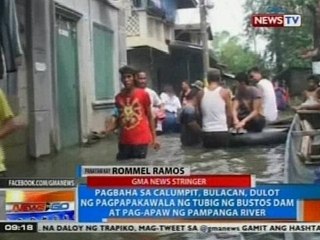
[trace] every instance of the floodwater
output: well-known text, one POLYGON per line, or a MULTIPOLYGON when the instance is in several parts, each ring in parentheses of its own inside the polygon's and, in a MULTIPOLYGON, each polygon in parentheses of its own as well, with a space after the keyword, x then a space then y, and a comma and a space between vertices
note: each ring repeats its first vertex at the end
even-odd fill
MULTIPOLYGON (((193 173, 220 174, 226 173, 253 174, 256 176, 256 183, 282 183, 284 180, 284 145, 269 147, 262 147, 212 150, 208 150, 201 148, 183 148, 181 147, 178 135, 167 135, 159 137, 162 147, 158 152, 151 150, 147 160, 137 160, 129 162, 115 162, 115 157, 117 149, 116 138, 115 136, 108 137, 93 145, 81 148, 77 147, 65 150, 56 155, 34 160, 27 160, 23 155, 24 149, 22 146, 20 152, 14 151, 7 149, 8 155, 8 177, 75 177, 75 167, 80 164, 91 165, 166 165, 174 166, 182 165, 189 165, 193 173)), ((284 239, 284 234, 259 233, 249 234, 220 233, 174 234, 170 233, 156 234, 87 234, 30 234, 26 235, 22 234, 0 234, 0 240, 8 240, 20 238, 33 239, 63 239, 68 238, 69 240, 96 239, 100 238, 114 240, 130 239, 135 240, 168 240, 172 239, 187 240, 221 240, 280 240, 284 239)))

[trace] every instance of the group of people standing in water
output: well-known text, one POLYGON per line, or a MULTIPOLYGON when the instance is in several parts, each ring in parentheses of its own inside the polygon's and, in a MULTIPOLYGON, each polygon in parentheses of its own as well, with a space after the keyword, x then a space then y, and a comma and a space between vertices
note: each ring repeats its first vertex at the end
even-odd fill
POLYGON ((275 121, 278 115, 275 92, 272 83, 268 80, 263 78, 259 68, 252 68, 246 73, 240 73, 235 76, 239 84, 235 92, 223 86, 222 81, 221 70, 213 68, 209 69, 206 77, 208 85, 204 86, 203 82, 198 80, 190 86, 187 82, 182 82, 182 90, 179 97, 175 95, 172 86, 166 86, 163 92, 158 97, 157 93, 147 87, 147 78, 146 73, 125 65, 119 71, 121 75, 121 81, 124 87, 114 100, 116 105, 112 119, 106 122, 106 133, 108 133, 119 127, 119 152, 116 159, 121 160, 136 158, 146 158, 148 147, 150 143, 156 150, 160 148, 160 144, 157 140, 157 131, 169 131, 180 132, 182 145, 194 145, 202 142, 204 147, 211 146, 219 147, 228 146, 230 133, 261 132, 267 122, 275 121), (255 81, 255 87, 250 83, 255 81))

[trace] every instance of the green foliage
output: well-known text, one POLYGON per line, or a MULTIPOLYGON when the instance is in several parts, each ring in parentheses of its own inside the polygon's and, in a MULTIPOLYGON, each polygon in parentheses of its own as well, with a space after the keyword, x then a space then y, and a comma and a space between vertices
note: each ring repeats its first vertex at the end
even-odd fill
POLYGON ((286 67, 303 67, 310 66, 310 61, 300 58, 301 52, 303 50, 313 48, 313 37, 314 33, 313 24, 314 13, 316 9, 317 0, 259 0, 261 1, 253 0, 246 0, 244 7, 246 14, 246 30, 249 41, 253 39, 254 37, 259 35, 268 40, 268 44, 266 48, 265 57, 275 68, 274 70, 279 71, 286 67), (302 14, 302 26, 297 28, 269 29, 256 29, 251 27, 250 20, 252 14, 259 13, 266 13, 268 8, 268 7, 275 6, 282 7, 288 11, 285 13, 302 14))
POLYGON ((224 31, 219 33, 215 33, 214 38, 213 47, 215 56, 220 60, 218 61, 226 65, 227 65, 229 71, 233 73, 237 73, 242 71, 246 71, 250 68, 254 66, 264 67, 264 63, 260 56, 252 51, 249 47, 244 45, 240 43, 240 39, 235 36, 230 36, 229 32, 224 31))

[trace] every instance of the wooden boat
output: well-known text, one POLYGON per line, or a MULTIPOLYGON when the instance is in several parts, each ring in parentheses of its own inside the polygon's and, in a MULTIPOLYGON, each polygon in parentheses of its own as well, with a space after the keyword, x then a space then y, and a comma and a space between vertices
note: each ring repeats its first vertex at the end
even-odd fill
MULTIPOLYGON (((320 111, 311 111, 303 110, 305 111, 300 111, 295 115, 289 131, 286 144, 285 159, 285 183, 294 184, 319 184, 320 174, 320 123, 320 111)), ((320 239, 320 233, 285 233, 285 240, 294 240, 309 239, 311 240, 320 239)))
POLYGON ((286 143, 285 162, 285 178, 287 183, 320 183, 320 120, 320 111, 302 110, 304 111, 298 111, 294 118, 288 134, 288 138, 286 143))

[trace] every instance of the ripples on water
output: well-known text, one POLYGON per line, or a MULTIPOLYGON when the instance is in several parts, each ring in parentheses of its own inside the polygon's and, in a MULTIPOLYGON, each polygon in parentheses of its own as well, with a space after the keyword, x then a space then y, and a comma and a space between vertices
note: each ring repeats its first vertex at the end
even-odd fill
MULTIPOLYGON (((264 147, 207 150, 200 147, 190 148, 182 148, 180 142, 178 135, 159 136, 162 147, 158 152, 150 151, 147 160, 139 160, 120 162, 115 162, 112 158, 116 156, 117 146, 116 141, 107 140, 99 143, 92 148, 77 148, 59 153, 59 155, 32 162, 19 162, 11 166, 13 176, 22 176, 39 176, 48 177, 61 176, 72 177, 74 174, 74 167, 76 164, 91 165, 101 165, 105 164, 114 165, 165 165, 170 166, 189 165, 194 173, 207 174, 237 173, 241 174, 256 174, 256 183, 282 183, 284 179, 284 145, 277 146, 268 148, 264 147)), ((284 234, 254 233, 247 234, 221 233, 210 234, 200 233, 185 233, 173 234, 169 233, 149 234, 129 234, 124 233, 120 234, 33 234, 26 235, 25 239, 44 240, 54 239, 85 240, 93 239, 128 240, 219 240, 284 240, 284 234)), ((24 234, 8 234, 4 239, 1 234, 0 239, 12 240, 17 239, 24 239, 24 234)), ((312 240, 304 236, 300 239, 312 240)))
MULTIPOLYGON (((185 165, 190 166, 193 173, 208 174, 221 174, 225 173, 252 174, 256 175, 256 184, 266 183, 270 184, 277 183, 283 183, 284 179, 284 145, 269 147, 248 147, 210 150, 199 147, 186 147, 182 148, 180 144, 179 136, 175 135, 168 135, 159 137, 162 147, 158 152, 150 152, 147 160, 139 160, 129 163, 133 165, 171 165, 169 166, 185 165)), ((149 240, 195 240, 193 239, 205 240, 284 240, 283 234, 263 233, 238 234, 232 233, 217 233, 213 234, 196 233, 198 234, 190 233, 178 234, 166 233, 147 238, 149 240)))
POLYGON ((185 165, 190 166, 193 173, 208 174, 227 173, 252 174, 256 175, 256 183, 282 183, 284 179, 283 168, 284 170, 284 145, 269 147, 256 147, 252 148, 248 147, 224 149, 216 149, 212 150, 199 147, 181 147, 178 135, 168 135, 166 136, 161 136, 160 140, 162 147, 158 152, 151 151, 149 154, 148 160, 139 160, 127 163, 131 165, 168 165, 172 166, 179 165, 185 165))

